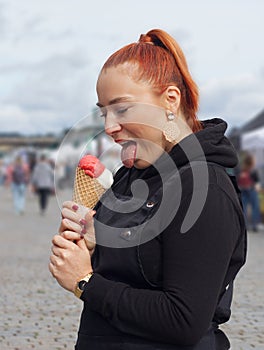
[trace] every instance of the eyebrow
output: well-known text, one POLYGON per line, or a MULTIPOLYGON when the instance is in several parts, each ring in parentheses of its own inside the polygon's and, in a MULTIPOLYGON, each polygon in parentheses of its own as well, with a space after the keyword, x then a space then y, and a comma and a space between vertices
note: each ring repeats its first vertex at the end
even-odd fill
MULTIPOLYGON (((123 97, 119 97, 114 99, 108 102, 110 103, 108 105, 116 104, 121 102, 125 102, 131 100, 131 98, 129 97, 125 97, 125 96, 123 97)), ((100 103, 98 102, 97 101, 96 105, 101 108, 105 106, 100 103)))

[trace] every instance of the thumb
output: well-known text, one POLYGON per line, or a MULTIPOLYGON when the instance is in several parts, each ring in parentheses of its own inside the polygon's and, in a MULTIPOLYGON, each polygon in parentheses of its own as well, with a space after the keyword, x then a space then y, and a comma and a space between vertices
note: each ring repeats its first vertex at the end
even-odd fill
POLYGON ((87 232, 91 233, 89 234, 94 234, 94 221, 93 216, 95 215, 96 211, 94 210, 90 210, 86 213, 85 217, 86 223, 86 228, 87 232))
POLYGON ((95 210, 91 209, 90 210, 89 209, 85 215, 85 219, 89 220, 88 221, 92 219, 96 212, 95 210))
POLYGON ((80 239, 76 241, 77 246, 81 249, 83 250, 87 250, 88 252, 88 248, 87 247, 84 239, 80 239))

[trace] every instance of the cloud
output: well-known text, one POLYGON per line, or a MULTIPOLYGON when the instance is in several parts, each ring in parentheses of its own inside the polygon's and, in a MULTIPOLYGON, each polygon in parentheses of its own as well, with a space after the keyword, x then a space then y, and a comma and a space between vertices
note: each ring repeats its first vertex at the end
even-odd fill
POLYGON ((13 38, 14 42, 19 43, 19 42, 24 43, 28 41, 33 42, 37 45, 41 42, 50 45, 52 41, 56 41, 69 40, 74 34, 72 30, 66 26, 62 28, 53 28, 53 31, 50 30, 50 26, 48 22, 48 18, 43 15, 38 14, 33 17, 26 19, 22 22, 20 30, 18 30, 14 33, 13 38))
POLYGON ((5 10, 5 6, 3 2, 0 2, 0 38, 1 36, 2 40, 5 35, 7 31, 6 28, 7 30, 7 25, 8 23, 6 17, 5 10))
POLYGON ((56 113, 51 111, 45 112, 40 110, 36 111, 29 111, 17 106, 5 104, 6 105, 0 105, 0 118, 4 127, 0 130, 3 132, 17 132, 23 134, 43 134, 49 132, 57 132, 61 131, 63 126, 60 119, 57 117, 56 113), (52 124, 52 129, 50 128, 52 124))
POLYGON ((240 126, 258 114, 264 107, 264 78, 263 74, 247 74, 231 78, 219 80, 212 80, 208 82, 201 87, 201 100, 200 113, 203 120, 204 116, 209 118, 216 117, 221 117, 229 122, 230 126, 240 126))
POLYGON ((66 55, 55 55, 38 63, 32 64, 22 62, 16 65, 8 65, 0 67, 1 71, 10 71, 23 73, 23 77, 2 101, 1 110, 1 115, 3 116, 2 131, 8 130, 12 127, 13 131, 31 132, 46 131, 52 131, 68 127, 84 116, 90 114, 92 100, 95 104, 94 94, 95 82, 89 77, 93 76, 89 63, 89 59, 78 50, 75 50, 66 55), (19 123, 23 118, 25 118, 25 123, 19 123), (18 123, 13 122, 17 119, 18 123))

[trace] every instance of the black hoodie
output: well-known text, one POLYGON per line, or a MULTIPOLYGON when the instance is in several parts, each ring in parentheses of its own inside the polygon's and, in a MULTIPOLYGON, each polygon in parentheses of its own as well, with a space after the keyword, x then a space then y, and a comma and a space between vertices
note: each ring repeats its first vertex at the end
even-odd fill
MULTIPOLYGON (((84 306, 76 349, 82 349, 89 345, 91 349, 104 349, 104 345, 115 344, 114 348, 118 349, 117 344, 144 344, 144 349, 215 349, 206 345, 199 347, 207 336, 211 325, 226 322, 230 315, 229 310, 224 314, 219 312, 218 303, 227 286, 244 263, 246 246, 244 218, 236 192, 225 170, 236 166, 237 162, 236 152, 224 134, 227 127, 226 123, 220 119, 203 121, 203 130, 189 136, 173 147, 170 153, 160 157, 154 165, 142 170, 122 167, 116 175, 112 190, 117 199, 113 200, 110 190, 105 194, 96 209, 96 235, 97 245, 92 260, 94 272, 82 295, 84 306)), ((131 349, 128 345, 123 349, 131 349)))

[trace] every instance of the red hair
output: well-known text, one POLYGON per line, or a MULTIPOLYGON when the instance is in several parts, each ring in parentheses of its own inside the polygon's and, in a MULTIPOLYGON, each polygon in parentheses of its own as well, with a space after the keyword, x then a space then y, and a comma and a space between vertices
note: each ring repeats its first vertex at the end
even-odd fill
POLYGON ((102 70, 111 67, 128 62, 135 63, 139 68, 137 77, 132 77, 138 81, 146 81, 161 92, 165 91, 168 86, 175 85, 181 90, 181 102, 180 107, 184 114, 187 121, 193 132, 199 131, 202 127, 197 117, 199 93, 197 85, 193 80, 189 71, 185 57, 179 45, 170 35, 163 31, 158 29, 154 29, 149 31, 146 35, 141 35, 139 41, 128 45, 120 49, 110 56, 102 67, 102 70))

